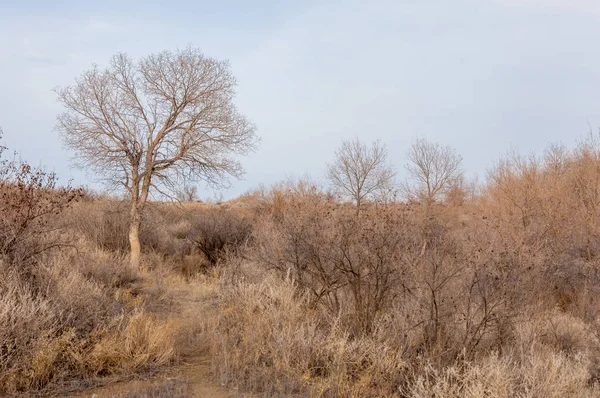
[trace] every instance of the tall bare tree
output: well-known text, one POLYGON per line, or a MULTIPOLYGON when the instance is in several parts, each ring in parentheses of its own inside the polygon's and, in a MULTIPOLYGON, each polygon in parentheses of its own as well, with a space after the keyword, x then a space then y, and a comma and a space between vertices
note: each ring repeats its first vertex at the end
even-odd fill
POLYGON ((357 207, 358 213, 365 199, 375 198, 392 190, 394 185, 395 171, 388 162, 386 147, 378 140, 373 142, 370 147, 358 140, 344 141, 341 146, 336 152, 334 161, 327 166, 327 176, 333 189, 343 196, 352 200, 357 207))
POLYGON ((129 238, 131 250, 131 264, 139 267, 141 250, 139 236, 142 213, 151 190, 161 193, 173 192, 178 182, 184 180, 190 182, 202 180, 212 184, 223 185, 229 176, 238 177, 244 172, 234 155, 245 154, 254 149, 257 142, 254 125, 238 112, 233 102, 236 83, 228 63, 204 56, 198 49, 188 48, 174 52, 164 52, 147 56, 136 62, 125 54, 116 54, 106 69, 102 70, 96 66, 81 75, 73 86, 58 88, 56 92, 66 111, 58 116, 57 127, 67 146, 75 152, 78 166, 88 168, 111 184, 124 187, 131 201, 129 238))

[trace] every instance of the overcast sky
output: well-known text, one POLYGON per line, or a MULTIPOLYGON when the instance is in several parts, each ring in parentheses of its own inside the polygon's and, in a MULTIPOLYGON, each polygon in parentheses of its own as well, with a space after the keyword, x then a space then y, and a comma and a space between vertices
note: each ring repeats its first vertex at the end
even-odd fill
MULTIPOLYGON (((70 157, 53 128, 60 109, 52 88, 69 84, 94 63, 104 67, 116 52, 125 52, 136 58, 155 52, 195 46, 211 57, 229 60, 239 83, 236 104, 257 126, 262 142, 259 151, 242 159, 247 172, 244 181, 235 181, 225 195, 230 198, 262 183, 268 185, 292 175, 309 174, 320 180, 328 162, 343 139, 381 140, 387 145, 392 162, 402 170, 408 145, 418 136, 453 146, 462 155, 468 175, 481 175, 512 146, 525 153, 541 151, 551 141, 572 145, 588 131, 600 127, 600 3, 596 0, 529 0, 301 1, 93 1, 0 1, 0 126, 4 131, 3 142, 28 160, 55 170, 64 182, 72 177, 77 184, 90 184, 85 173, 70 168, 70 157)), ((201 186, 202 198, 213 194, 201 186)))

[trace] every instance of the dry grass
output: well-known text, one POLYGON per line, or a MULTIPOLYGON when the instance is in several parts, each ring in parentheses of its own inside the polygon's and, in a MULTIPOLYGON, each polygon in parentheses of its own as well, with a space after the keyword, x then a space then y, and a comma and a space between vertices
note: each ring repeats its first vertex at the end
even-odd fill
POLYGON ((384 342, 371 337, 351 338, 337 320, 325 319, 318 311, 311 307, 308 296, 298 296, 292 283, 267 277, 263 282, 238 285, 225 291, 219 319, 214 332, 213 346, 215 371, 220 381, 241 388, 259 392, 264 396, 365 396, 369 394, 384 394, 395 386, 397 376, 407 369, 407 365, 401 357, 401 352, 393 341, 384 342))
MULTIPOLYGON (((425 206, 415 203, 364 203, 360 212, 313 186, 281 186, 222 205, 194 204, 190 205, 152 204, 141 232, 144 272, 128 267, 125 208, 108 199, 82 201, 40 223, 49 228, 46 234, 31 226, 23 230, 24 240, 0 258, 0 394, 53 394, 150 373, 179 362, 211 356, 213 377, 241 394, 249 392, 262 396, 367 397, 600 397, 600 321, 600 277, 596 271, 600 265, 600 207, 595 197, 600 175, 600 149, 586 144, 557 163, 514 157, 497 165, 481 195, 425 206)), ((178 380, 141 385, 119 396, 182 396, 192 393, 178 380)), ((13 218, 6 217, 3 239, 9 239, 13 218)), ((188 371, 205 373, 201 365, 188 371)))
POLYGON ((600 329, 596 319, 600 309, 597 293, 600 281, 593 270, 600 264, 592 220, 582 217, 591 204, 570 196, 563 190, 575 177, 568 173, 553 177, 540 165, 532 179, 530 165, 518 164, 528 170, 522 174, 502 168, 503 178, 494 181, 483 195, 457 205, 436 204, 425 211, 419 204, 366 204, 360 215, 320 191, 278 187, 257 199, 253 239, 241 256, 230 256, 221 274, 221 310, 212 338, 215 375, 221 383, 265 396, 482 397, 577 397, 598 396, 600 329), (569 214, 580 214, 582 218, 561 217, 554 212, 569 208, 569 214), (557 191, 571 207, 560 208, 557 191), (545 187, 531 187, 543 180, 545 187))
POLYGON ((435 397, 444 398, 516 397, 539 398, 580 397, 592 397, 600 394, 600 389, 589 386, 589 366, 588 359, 581 355, 571 357, 559 352, 542 351, 532 351, 521 361, 508 354, 502 356, 494 353, 476 362, 470 362, 446 368, 440 372, 429 365, 414 378, 413 382, 402 390, 404 396, 415 398, 435 397))
POLYGON ((176 360, 178 355, 175 346, 176 336, 179 332, 178 322, 163 315, 156 315, 147 311, 148 303, 159 299, 157 292, 146 288, 149 277, 130 268, 122 255, 101 250, 85 240, 72 239, 75 244, 68 248, 53 252, 40 258, 35 269, 35 287, 30 278, 24 279, 13 269, 0 266, 3 282, 0 293, 0 392, 11 394, 27 392, 49 393, 54 390, 61 390, 71 385, 93 385, 102 377, 124 376, 161 367, 176 360))
MULTIPOLYGON (((49 394, 118 380, 169 366, 181 359, 210 355, 213 374, 218 381, 241 392, 253 392, 263 396, 451 397, 518 396, 526 397, 595 396, 598 366, 593 359, 599 349, 597 324, 581 316, 580 280, 573 269, 554 275, 558 267, 548 251, 528 257, 526 245, 506 250, 506 243, 526 238, 511 236, 502 242, 477 207, 440 209, 428 226, 431 239, 425 257, 410 254, 422 250, 420 209, 402 205, 387 210, 367 204, 359 221, 352 220, 352 208, 337 205, 315 192, 270 194, 243 208, 193 207, 187 210, 157 207, 155 223, 165 225, 147 241, 156 243, 144 255, 147 272, 131 269, 121 248, 104 244, 110 229, 100 234, 82 234, 77 224, 85 216, 90 229, 109 206, 102 201, 94 213, 95 202, 80 203, 61 220, 71 245, 39 257, 33 279, 23 280, 13 268, 2 267, 2 280, 8 282, 0 288, 0 339, 5 342, 0 355, 0 388, 3 393, 49 394), (251 239, 221 253, 217 268, 195 250, 189 236, 201 214, 185 217, 185 211, 211 212, 201 225, 203 233, 225 241, 241 216, 254 224, 251 239), (365 329, 361 325, 360 303, 368 303, 361 294, 377 294, 378 274, 352 279, 350 273, 363 271, 361 264, 382 257, 391 282, 365 329), (346 250, 352 268, 336 268, 337 249, 346 250), (315 296, 317 280, 321 287, 335 287, 330 296, 339 304, 315 296), (326 276, 308 273, 317 260, 330 271, 326 276), (435 318, 430 310, 434 299, 444 315, 435 318), (502 271, 509 263, 515 271, 502 271), (546 286, 549 279, 559 288, 546 286), (489 306, 484 312, 483 299, 489 306)), ((121 396, 183 396, 190 393, 184 384, 155 382, 120 392, 121 396)), ((584 264, 562 259, 583 272, 584 264)), ((593 310, 587 297, 587 313, 593 310)))
MULTIPOLYGON (((221 314, 213 334, 214 371, 219 381, 243 390, 254 391, 262 396, 367 397, 434 397, 438 398, 455 397, 592 397, 600 394, 600 390, 592 383, 592 362, 585 351, 555 349, 557 341, 533 343, 526 352, 484 353, 472 360, 461 360, 442 368, 425 358, 410 363, 396 330, 385 329, 369 337, 351 338, 337 319, 323 319, 323 314, 310 307, 306 297, 298 297, 294 286, 289 282, 282 282, 268 277, 261 282, 239 285, 224 292, 221 314)), ((581 338, 580 344, 589 344, 588 336, 582 336, 576 321, 557 320, 565 315, 552 314, 554 321, 540 320, 538 333, 548 338, 545 322, 554 322, 555 329, 566 328, 557 333, 557 340, 567 335, 574 339, 581 338)), ((517 345, 527 343, 515 341, 517 345)))

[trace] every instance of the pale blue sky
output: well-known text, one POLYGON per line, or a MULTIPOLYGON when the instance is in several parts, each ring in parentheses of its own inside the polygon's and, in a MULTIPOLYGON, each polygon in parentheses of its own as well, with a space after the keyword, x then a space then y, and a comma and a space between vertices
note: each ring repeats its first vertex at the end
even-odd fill
MULTIPOLYGON (((112 0, 104 2, 61 1, 0 1, 0 126, 4 131, 4 143, 30 161, 54 169, 64 181, 74 177, 76 183, 88 184, 85 174, 69 168, 69 157, 53 127, 60 107, 51 88, 70 83, 93 63, 105 66, 112 54, 124 51, 135 57, 192 45, 217 58, 229 59, 239 83, 236 104, 257 126, 262 142, 259 151, 243 159, 247 173, 244 181, 235 181, 225 195, 232 197, 262 183, 267 185, 291 175, 310 174, 318 180, 342 139, 357 138, 367 141, 379 138, 388 146, 391 160, 401 171, 407 146, 418 135, 455 147, 463 157, 466 170, 480 175, 512 145, 525 152, 539 152, 550 142, 559 141, 571 145, 591 128, 600 127, 600 4, 596 0, 312 1, 185 1, 173 2, 112 0)), ((202 188, 204 198, 213 193, 202 188)))

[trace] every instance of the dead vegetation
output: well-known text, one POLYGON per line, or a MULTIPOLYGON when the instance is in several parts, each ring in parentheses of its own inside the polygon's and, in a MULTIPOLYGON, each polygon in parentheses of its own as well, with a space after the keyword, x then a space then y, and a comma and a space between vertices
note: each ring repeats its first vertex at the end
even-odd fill
MULTIPOLYGON (((250 245, 235 259, 230 259, 223 273, 222 312, 214 334, 215 372, 220 381, 267 396, 348 396, 455 397, 512 396, 534 397, 597 396, 599 335, 598 266, 599 245, 597 223, 600 152, 597 137, 590 136, 571 151, 553 146, 543 158, 525 157, 512 153, 494 167, 478 196, 464 191, 455 201, 460 184, 446 184, 437 193, 411 203, 367 202, 358 214, 353 206, 340 203, 319 188, 281 187, 262 195, 250 245)), ((462 182, 459 174, 451 180, 462 182)))
MULTIPOLYGON (((105 380, 116 380, 136 374, 152 372, 179 360, 186 333, 181 321, 165 309, 175 311, 164 283, 170 277, 179 278, 180 273, 176 266, 177 251, 164 253, 174 259, 169 263, 156 259, 152 272, 142 273, 128 264, 120 236, 122 219, 118 213, 118 201, 104 202, 86 197, 81 190, 57 187, 55 175, 17 160, 2 161, 0 177, 0 319, 0 394, 50 394, 97 385, 105 380)), ((170 247, 177 233, 157 228, 145 234, 148 246, 155 250, 170 247)))
MULTIPOLYGON (((592 135, 572 150, 554 146, 541 159, 511 153, 491 169, 485 185, 469 193, 458 174, 433 195, 413 195, 408 203, 390 200, 363 200, 360 211, 307 181, 298 181, 259 191, 225 204, 190 204, 150 203, 140 230, 143 271, 128 265, 128 205, 111 198, 95 198, 67 187, 61 192, 53 184, 29 185, 16 183, 15 174, 3 173, 2 254, 0 273, 0 392, 11 394, 49 394, 80 389, 138 375, 145 375, 192 358, 209 357, 214 380, 238 392, 262 396, 451 397, 598 397, 600 370, 599 276, 600 144, 592 135), (11 226, 24 215, 37 215, 23 230, 11 226), (20 205, 11 207, 24 190, 20 205)), ((164 379, 119 392, 120 396, 183 396, 195 394, 186 380, 164 379)), ((46 176, 42 171, 20 167, 12 170, 46 176)))

